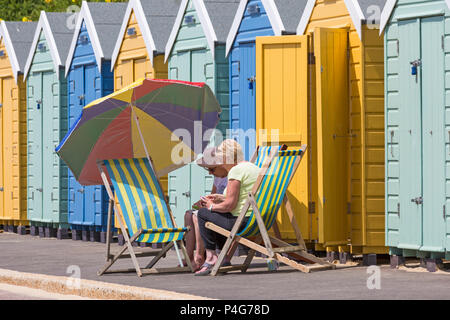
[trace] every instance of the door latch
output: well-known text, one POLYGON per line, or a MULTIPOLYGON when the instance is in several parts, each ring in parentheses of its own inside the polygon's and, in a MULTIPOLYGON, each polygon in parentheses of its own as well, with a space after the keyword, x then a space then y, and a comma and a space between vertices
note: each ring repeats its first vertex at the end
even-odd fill
POLYGON ((191 195, 190 191, 188 191, 186 192, 181 194, 186 197, 191 197, 191 195))
POLYGON ((419 197, 411 199, 411 202, 416 203, 416 205, 424 204, 423 203, 423 199, 422 197, 419 197))
POLYGON ((256 78, 257 77, 253 76, 247 79, 248 81, 248 88, 251 90, 255 89, 254 88, 254 83, 256 82, 256 78))
POLYGON ((419 68, 422 64, 421 59, 416 59, 418 60, 411 61, 410 63, 412 67, 411 68, 411 74, 416 77, 416 83, 418 80, 418 66, 419 68))
POLYGON ((43 192, 43 189, 41 188, 36 188, 36 191, 41 192, 43 192))
POLYGON ((38 111, 41 107, 42 101, 43 100, 36 100, 37 106, 38 111))

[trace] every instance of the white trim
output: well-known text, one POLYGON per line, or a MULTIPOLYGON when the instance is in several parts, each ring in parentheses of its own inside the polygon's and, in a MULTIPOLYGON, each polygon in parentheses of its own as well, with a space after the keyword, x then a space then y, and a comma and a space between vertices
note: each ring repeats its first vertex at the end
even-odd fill
POLYGON ((280 36, 283 34, 281 33, 285 31, 285 28, 278 10, 274 1, 275 0, 261 0, 264 7, 267 13, 270 22, 274 31, 275 36, 280 36))
POLYGON ((24 71, 24 80, 25 82, 31 67, 31 66, 39 40, 42 30, 44 33, 47 44, 49 47, 50 51, 54 64, 55 71, 59 78, 59 73, 58 71, 59 67, 64 66, 61 61, 61 59, 53 35, 51 28, 46 15, 45 11, 41 11, 41 14, 34 38, 27 61, 24 71))
POLYGON ((0 39, 4 38, 5 47, 7 51, 9 60, 13 71, 13 75, 16 83, 17 85, 19 71, 20 72, 21 72, 20 67, 15 50, 10 37, 5 21, 2 20, 0 26, 0 39))
POLYGON ((204 4, 203 0, 193 0, 193 2, 195 6, 197 14, 198 15, 210 48, 212 54, 213 60, 215 57, 215 49, 214 51, 215 44, 218 40, 213 26, 207 10, 204 4))
POLYGON ((229 32, 226 43, 226 50, 225 54, 227 57, 229 53, 233 44, 241 23, 247 4, 248 0, 241 0, 236 14, 229 32))
POLYGON ((128 24, 132 12, 134 12, 138 24, 148 51, 148 55, 152 65, 153 65, 154 55, 156 50, 156 46, 146 17, 140 1, 141 0, 130 0, 127 9, 122 25, 114 50, 112 57, 111 64, 111 71, 113 71, 118 58, 128 24))
POLYGON ((365 17, 361 9, 357 0, 344 0, 345 3, 348 9, 349 13, 354 25, 357 32, 359 36, 360 40, 362 40, 362 23, 365 19, 365 17))
POLYGON ((90 13, 89 4, 85 1, 83 1, 82 7, 80 12, 79 12, 74 34, 65 66, 65 72, 66 78, 70 68, 73 60, 73 56, 75 52, 78 39, 81 30, 82 22, 85 21, 88 33, 94 52, 96 59, 97 64, 101 73, 102 64, 102 60, 104 57, 104 53, 102 49, 101 45, 91 12, 90 13))
POLYGON ((174 45, 176 40, 177 35, 182 23, 183 17, 187 8, 188 2, 190 0, 182 0, 182 2, 179 8, 175 22, 165 48, 165 63, 166 63, 174 45))
MULTIPOLYGON (((381 14, 380 23, 380 35, 383 33, 386 26, 391 16, 397 2, 397 0, 387 0, 387 1, 383 10, 381 14)), ((448 2, 450 0, 446 0, 448 4, 448 2)))
POLYGON ((314 8, 316 3, 316 0, 308 0, 307 4, 302 15, 300 22, 297 28, 297 35, 302 35, 305 33, 306 29, 311 17, 314 8))
MULTIPOLYGON (((261 0, 268 17, 269 21, 276 36, 282 35, 285 30, 283 23, 278 10, 273 0, 261 0)), ((238 31, 247 6, 248 0, 241 0, 235 17, 229 33, 227 38, 226 47, 226 55, 227 57, 233 45, 236 36, 238 31)))
MULTIPOLYGON (((356 0, 344 0, 346 6, 353 23, 360 39, 362 41, 362 23, 365 19, 364 15, 359 4, 356 0)), ((303 35, 310 20, 317 0, 308 0, 308 2, 301 19, 297 29, 297 35, 303 35)))

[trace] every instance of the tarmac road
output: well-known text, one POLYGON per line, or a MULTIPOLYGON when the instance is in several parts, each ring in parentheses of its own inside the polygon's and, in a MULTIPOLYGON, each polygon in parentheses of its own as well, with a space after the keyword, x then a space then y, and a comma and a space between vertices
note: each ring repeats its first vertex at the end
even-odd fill
MULTIPOLYGON (((99 277, 96 272, 105 263, 105 244, 34 237, 5 233, 1 233, 0 238, 0 268, 18 271, 60 276, 70 276, 75 268, 80 270, 81 278, 85 279, 173 291, 211 298, 236 300, 257 299, 422 299, 450 299, 450 273, 411 272, 391 269, 387 264, 373 270, 380 273, 379 282, 369 282, 374 289, 368 289, 368 281, 377 275, 369 272, 368 267, 358 267, 338 270, 322 271, 305 274, 283 266, 278 272, 269 274, 262 269, 251 269, 245 274, 237 272, 215 277, 196 277, 189 273, 177 274, 150 275, 140 278, 133 274, 110 274, 99 277), (380 289, 376 289, 378 283, 380 289)), ((176 252, 171 251, 157 266, 164 267, 177 265, 176 252)), ((124 259, 118 262, 116 267, 132 267, 131 260, 124 259)), ((0 287, 0 300, 6 295, 0 287)), ((238 263, 243 258, 234 258, 232 263, 238 263)), ((119 249, 119 245, 113 244, 113 252, 119 249)), ((258 258, 255 262, 260 264, 265 262, 258 258)), ((149 260, 140 260, 142 265, 149 260)))

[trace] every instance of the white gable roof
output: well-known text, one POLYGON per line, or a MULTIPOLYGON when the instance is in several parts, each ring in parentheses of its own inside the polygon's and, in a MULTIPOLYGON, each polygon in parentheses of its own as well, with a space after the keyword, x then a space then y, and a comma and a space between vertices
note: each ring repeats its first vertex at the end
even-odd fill
MULTIPOLYGON (((201 0, 192 0, 196 11, 198 15, 208 43, 210 49, 214 59, 215 50, 213 50, 215 42, 219 41, 218 40, 214 28, 204 2, 201 0)), ((165 53, 165 60, 166 62, 171 52, 177 36, 180 27, 182 23, 182 20, 188 4, 189 0, 183 0, 179 9, 173 28, 166 46, 165 53)))
POLYGON ((46 12, 42 10, 39 21, 35 32, 34 37, 32 44, 25 67, 24 72, 24 82, 27 77, 30 70, 40 36, 41 32, 44 33, 47 44, 49 47, 55 69, 56 71, 60 67, 64 66, 63 61, 66 57, 67 51, 68 51, 63 40, 66 35, 67 38, 70 29, 67 27, 67 23, 64 25, 62 24, 64 20, 62 15, 66 13, 49 13, 49 15, 55 16, 59 16, 59 21, 58 25, 51 26, 46 12), (54 35, 51 27, 55 28, 55 32, 60 33, 62 36, 59 43, 60 46, 59 49, 54 35))
POLYGON ((3 39, 5 44, 6 50, 7 50, 11 66, 12 67, 15 80, 17 83, 17 77, 19 73, 20 72, 21 72, 18 60, 11 39, 10 35, 6 26, 5 21, 2 20, 0 26, 0 39, 3 39))
MULTIPOLYGON (((149 21, 147 20, 146 13, 144 10, 140 0, 130 0, 123 21, 121 29, 119 33, 112 57, 111 65, 112 71, 117 61, 117 60, 126 30, 127 30, 128 22, 133 11, 135 13, 136 19, 142 33, 143 38, 146 45, 147 50, 149 54, 149 58, 153 66, 154 55, 157 51, 157 47, 153 36, 150 29, 149 21)), ((162 1, 160 5, 165 5, 162 1)))
POLYGON ((81 10, 78 14, 78 16, 72 41, 69 51, 65 66, 66 70, 65 71, 66 77, 69 72, 75 51, 79 34, 82 26, 82 22, 85 21, 87 30, 90 38, 98 66, 101 70, 101 60, 104 56, 104 55, 93 19, 86 1, 83 1, 82 5, 81 10))
MULTIPOLYGON (((273 0, 261 0, 273 29, 275 36, 280 36, 285 30, 284 26, 276 5, 273 0)), ((231 48, 233 44, 241 23, 243 17, 245 12, 245 9, 249 0, 241 0, 234 20, 227 38, 226 47, 226 55, 228 55, 231 48)))
MULTIPOLYGON (((387 0, 387 2, 381 14, 380 27, 380 34, 382 34, 389 20, 397 1, 398 0, 387 0)), ((450 1, 450 0, 446 0, 447 2, 448 5, 450 1)))
POLYGON ((66 62, 66 77, 70 69, 74 56, 79 35, 84 20, 89 35, 96 59, 97 64, 101 73, 102 63, 102 59, 110 60, 112 53, 111 49, 108 50, 115 41, 121 21, 117 21, 117 19, 122 18, 125 11, 126 4, 118 3, 96 3, 83 1, 82 8, 78 15, 74 33, 66 62), (104 17, 105 13, 109 17, 104 17), (108 30, 108 34, 106 34, 106 30, 108 30), (101 21, 99 17, 102 17, 101 21))
MULTIPOLYGON (((386 4, 381 14, 380 29, 380 34, 382 34, 383 33, 386 26, 390 19, 395 7, 397 3, 397 0, 387 0, 386 4)), ((450 0, 445 0, 446 3, 448 8, 450 9, 450 0)))
MULTIPOLYGON (((360 39, 362 39, 362 24, 365 19, 365 17, 357 0, 344 0, 352 20, 360 39)), ((309 22, 314 8, 317 0, 308 0, 307 6, 300 21, 299 25, 297 29, 297 35, 303 35, 309 22)))

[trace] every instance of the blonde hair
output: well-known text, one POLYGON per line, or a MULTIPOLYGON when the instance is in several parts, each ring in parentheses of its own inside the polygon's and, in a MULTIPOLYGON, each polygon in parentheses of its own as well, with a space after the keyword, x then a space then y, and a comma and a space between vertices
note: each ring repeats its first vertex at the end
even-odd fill
POLYGON ((218 160, 223 159, 221 164, 236 164, 244 160, 244 156, 242 148, 238 142, 232 139, 225 139, 216 149, 215 156, 218 160))

